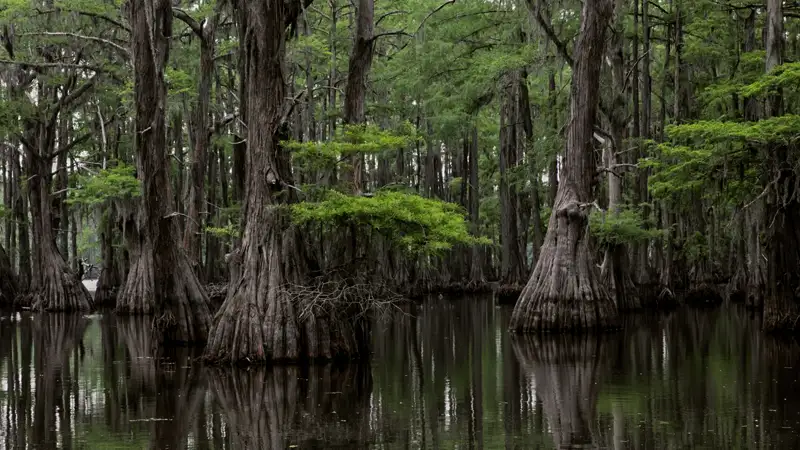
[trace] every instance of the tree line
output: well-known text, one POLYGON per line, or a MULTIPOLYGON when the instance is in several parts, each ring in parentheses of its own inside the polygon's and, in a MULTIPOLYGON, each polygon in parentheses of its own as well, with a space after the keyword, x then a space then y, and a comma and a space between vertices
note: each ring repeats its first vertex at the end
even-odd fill
POLYGON ((794 138, 800 130, 792 87, 798 76, 796 5, 775 0, 755 4, 734 0, 451 1, 399 0, 377 5, 372 1, 250 1, 85 0, 80 2, 7 0, 0 3, 0 82, 3 198, 0 279, 3 305, 45 311, 82 311, 108 305, 121 314, 154 315, 159 341, 207 342, 206 358, 222 362, 366 356, 369 311, 389 306, 395 298, 429 292, 494 290, 517 301, 510 328, 522 332, 615 327, 621 311, 670 307, 680 302, 740 301, 764 310, 766 330, 795 330, 800 316, 800 236, 792 224, 798 208, 794 138), (96 260, 102 269, 94 298, 79 281, 80 259, 96 260))

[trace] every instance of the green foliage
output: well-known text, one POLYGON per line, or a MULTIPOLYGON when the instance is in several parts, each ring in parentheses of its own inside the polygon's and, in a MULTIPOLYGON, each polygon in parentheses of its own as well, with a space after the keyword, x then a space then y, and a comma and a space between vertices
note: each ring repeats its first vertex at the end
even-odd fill
POLYGON ((334 140, 326 142, 310 142, 284 141, 283 145, 294 152, 295 161, 304 167, 311 169, 318 169, 330 167, 336 163, 340 158, 357 153, 376 153, 386 150, 395 150, 406 147, 419 138, 410 124, 406 122, 395 132, 383 130, 375 125, 346 125, 339 128, 334 140))
POLYGON ((84 176, 78 176, 77 186, 69 191, 68 203, 89 206, 99 205, 108 200, 137 198, 141 193, 140 184, 134 175, 135 169, 131 166, 124 164, 120 164, 115 167, 103 170, 94 175, 84 176))
POLYGON ((354 225, 359 226, 367 226, 383 234, 392 240, 399 248, 412 254, 440 254, 456 244, 488 244, 486 240, 470 235, 463 213, 457 205, 423 197, 396 192, 380 192, 372 197, 355 197, 330 190, 322 202, 304 202, 292 205, 293 219, 296 223, 301 224, 312 222, 336 226, 354 225))
POLYGON ((223 227, 206 227, 206 232, 216 237, 221 238, 234 238, 239 236, 240 232, 239 228, 230 222, 229 224, 223 227))
POLYGON ((641 213, 632 209, 624 208, 617 214, 612 214, 607 212, 593 211, 590 215, 590 229, 593 235, 601 246, 606 247, 610 247, 615 245, 639 242, 657 238, 663 235, 663 230, 648 228, 642 219, 641 213))
POLYGON ((688 262, 692 263, 704 260, 708 256, 709 252, 708 239, 701 233, 697 231, 687 237, 683 245, 682 251, 688 262))
POLYGON ((749 143, 761 145, 770 144, 788 144, 794 142, 800 134, 800 115, 785 115, 753 122, 714 121, 713 120, 699 121, 686 124, 669 126, 665 129, 669 137, 675 140, 685 142, 726 143, 736 142, 741 143, 749 143))
POLYGON ((752 96, 768 94, 780 88, 788 87, 795 88, 800 82, 800 63, 796 62, 782 64, 776 67, 768 73, 763 75, 756 81, 748 85, 742 87, 740 91, 741 94, 748 97, 752 96))

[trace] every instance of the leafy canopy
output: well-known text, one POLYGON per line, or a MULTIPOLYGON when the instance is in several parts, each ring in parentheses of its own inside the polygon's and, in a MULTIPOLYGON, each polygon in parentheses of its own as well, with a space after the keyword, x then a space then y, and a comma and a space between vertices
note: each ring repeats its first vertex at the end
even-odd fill
POLYGON ((78 176, 77 187, 69 191, 68 203, 89 206, 99 205, 108 200, 117 200, 128 199, 140 196, 141 192, 139 182, 134 175, 136 171, 131 165, 120 164, 115 167, 102 170, 96 174, 88 176, 78 176))
POLYGON ((293 219, 298 225, 312 222, 336 226, 352 225, 369 227, 386 236, 401 249, 413 254, 440 254, 458 244, 488 244, 485 239, 477 238, 469 234, 464 215, 458 205, 416 195, 393 191, 380 191, 372 197, 351 196, 330 190, 322 202, 303 202, 292 205, 293 219))
POLYGON ((663 234, 662 230, 651 228, 646 228, 642 218, 641 213, 633 209, 623 209, 616 214, 612 214, 607 212, 593 211, 590 215, 590 231, 602 247, 609 247, 617 245, 639 242, 657 238, 663 234))

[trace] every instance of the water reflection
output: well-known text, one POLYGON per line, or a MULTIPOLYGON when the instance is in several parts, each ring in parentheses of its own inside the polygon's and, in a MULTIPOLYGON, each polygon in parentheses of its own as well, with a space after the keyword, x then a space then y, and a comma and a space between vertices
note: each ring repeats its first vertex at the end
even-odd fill
POLYGON ((225 369, 210 369, 212 389, 216 400, 221 407, 223 419, 230 429, 231 448, 243 449, 268 448, 339 448, 343 449, 360 448, 373 441, 368 424, 370 376, 367 366, 347 365, 343 366, 325 365, 309 367, 284 367, 256 368, 247 370, 225 369))
POLYGON ((49 314, 0 316, 0 449, 59 448, 249 449, 254 448, 429 449, 519 449, 591 447, 621 449, 743 448, 794 448, 800 446, 799 344, 762 335, 758 318, 738 309, 680 310, 666 316, 629 316, 620 332, 594 337, 558 336, 511 336, 506 330, 511 309, 495 307, 487 298, 464 298, 453 301, 433 300, 411 307, 392 321, 374 325, 374 353, 370 365, 287 366, 244 370, 209 368, 196 364, 192 349, 178 348, 154 355, 149 319, 49 314))
POLYGON ((512 343, 516 355, 528 380, 528 384, 542 404, 544 413, 550 428, 554 443, 559 448, 588 448, 597 446, 598 436, 595 427, 595 415, 599 388, 600 374, 605 371, 609 358, 608 353, 613 340, 617 339, 619 335, 591 336, 559 335, 535 335, 531 336, 514 336, 512 343))

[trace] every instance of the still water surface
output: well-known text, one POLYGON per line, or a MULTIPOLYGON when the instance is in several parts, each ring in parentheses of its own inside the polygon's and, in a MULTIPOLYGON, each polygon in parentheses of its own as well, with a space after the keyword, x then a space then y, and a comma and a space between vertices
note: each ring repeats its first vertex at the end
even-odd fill
POLYGON ((126 318, 48 314, 3 316, 0 320, 0 448, 129 449, 305 449, 546 449, 550 448, 671 449, 700 448, 800 448, 800 345, 761 335, 758 320, 735 308, 704 310, 683 309, 665 316, 628 318, 623 331, 594 338, 560 337, 519 339, 505 332, 511 308, 494 306, 488 298, 462 298, 454 301, 432 300, 387 323, 377 324, 374 331, 374 355, 370 365, 263 368, 247 370, 215 369, 196 364, 189 349, 177 349, 155 358, 150 350, 149 320, 126 318))

